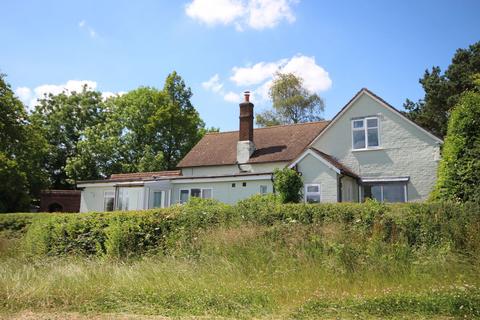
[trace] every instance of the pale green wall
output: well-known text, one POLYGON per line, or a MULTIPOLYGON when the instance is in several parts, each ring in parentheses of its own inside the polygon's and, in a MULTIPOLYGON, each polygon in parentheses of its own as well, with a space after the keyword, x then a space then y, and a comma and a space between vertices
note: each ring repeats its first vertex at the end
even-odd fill
POLYGON ((305 184, 320 184, 320 196, 321 202, 337 202, 338 198, 337 196, 338 192, 337 187, 337 173, 318 159, 311 155, 306 155, 297 165, 298 171, 302 173, 302 177, 305 184))
POLYGON ((267 185, 267 193, 272 193, 273 189, 271 180, 256 180, 252 181, 236 181, 226 182, 192 183, 172 184, 173 188, 172 193, 172 204, 179 202, 179 189, 204 188, 213 188, 212 197, 215 199, 225 203, 232 204, 236 203, 238 201, 260 193, 260 185, 267 185), (246 182, 246 187, 242 187, 242 182, 246 182), (236 184, 236 188, 232 188, 232 183, 236 184))
POLYGON ((377 177, 410 176, 410 181, 408 185, 408 201, 414 201, 425 200, 435 184, 439 153, 439 146, 435 140, 391 110, 382 106, 368 95, 363 94, 337 121, 334 125, 324 132, 313 146, 331 155, 363 177, 377 177), (352 151, 351 121, 354 117, 379 116, 381 150, 357 151, 352 151))

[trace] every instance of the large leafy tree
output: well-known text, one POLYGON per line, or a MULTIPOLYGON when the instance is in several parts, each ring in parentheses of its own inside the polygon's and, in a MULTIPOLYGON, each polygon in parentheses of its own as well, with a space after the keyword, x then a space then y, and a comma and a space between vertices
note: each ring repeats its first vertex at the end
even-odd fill
POLYGON ((108 176, 113 173, 126 172, 151 171, 173 169, 179 161, 205 133, 204 124, 190 100, 192 95, 191 91, 177 73, 173 72, 166 79, 163 90, 149 87, 142 87, 116 98, 110 99, 106 102, 107 110, 105 121, 85 130, 83 140, 78 143, 78 154, 68 160, 67 170, 73 180, 86 179, 94 179, 108 176))
POLYGON ((37 197, 39 192, 46 184, 46 173, 41 166, 46 152, 46 142, 35 127, 30 123, 25 109, 22 103, 14 94, 10 86, 5 80, 5 76, 0 73, 0 186, 0 212, 11 211, 27 210, 31 199, 37 197))
POLYGON ((475 81, 478 85, 478 90, 474 90, 466 92, 461 96, 457 104, 453 109, 448 125, 448 129, 443 150, 442 160, 441 160, 436 188, 432 194, 434 199, 449 200, 472 201, 480 201, 480 105, 480 74, 475 81))
POLYGON ((317 121, 323 119, 321 115, 324 109, 324 102, 318 95, 307 90, 303 84, 303 79, 291 73, 277 73, 274 79, 271 87, 269 91, 269 95, 272 101, 273 109, 256 115, 256 123, 261 126, 269 126, 281 124, 288 124, 304 122, 317 121))
POLYGON ((407 111, 408 117, 426 129, 441 137, 445 136, 447 130, 448 118, 453 107, 459 100, 462 93, 475 87, 474 82, 474 75, 480 72, 480 41, 464 49, 458 49, 446 71, 442 74, 440 67, 436 66, 430 70, 426 70, 424 76, 419 81, 425 92, 424 98, 416 102, 407 99, 404 106, 407 111))
POLYGON ((75 156, 77 153, 77 144, 83 137, 83 131, 104 121, 104 104, 101 93, 97 91, 93 91, 84 86, 81 92, 63 92, 56 95, 50 94, 41 99, 35 109, 31 117, 33 124, 37 127, 48 142, 48 155, 44 162, 44 166, 49 174, 50 186, 55 189, 63 189, 73 187, 72 181, 68 179, 65 168, 68 158, 75 156))

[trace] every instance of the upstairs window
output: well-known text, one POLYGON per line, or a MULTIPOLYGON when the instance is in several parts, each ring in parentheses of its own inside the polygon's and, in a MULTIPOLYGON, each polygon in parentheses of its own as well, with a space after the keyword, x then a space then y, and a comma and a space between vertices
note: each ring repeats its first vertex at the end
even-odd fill
POLYGON ((354 150, 359 150, 366 149, 375 148, 379 147, 379 119, 376 117, 368 117, 361 119, 356 119, 352 120, 352 146, 354 150))

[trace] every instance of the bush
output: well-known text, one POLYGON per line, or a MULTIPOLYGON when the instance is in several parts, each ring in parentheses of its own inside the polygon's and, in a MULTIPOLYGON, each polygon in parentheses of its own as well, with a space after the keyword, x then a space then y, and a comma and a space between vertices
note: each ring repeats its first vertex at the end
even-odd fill
POLYGON ((438 178, 436 187, 431 198, 443 200, 468 201, 475 201, 480 202, 480 122, 480 93, 472 92, 468 92, 463 95, 451 114, 441 160, 438 173, 438 178))
POLYGON ((274 186, 279 195, 280 199, 283 203, 299 203, 302 197, 301 190, 303 186, 303 182, 301 176, 294 170, 287 167, 282 169, 275 169, 274 174, 274 186))

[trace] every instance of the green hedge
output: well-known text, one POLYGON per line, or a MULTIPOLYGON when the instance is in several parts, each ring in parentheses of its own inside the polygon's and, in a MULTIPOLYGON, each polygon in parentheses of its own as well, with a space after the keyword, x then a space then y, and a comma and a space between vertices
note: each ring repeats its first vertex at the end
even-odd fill
MULTIPOLYGON (((0 229, 28 229, 24 238, 26 252, 31 254, 52 255, 74 254, 119 257, 136 256, 149 253, 160 254, 169 254, 191 245, 200 232, 205 229, 246 223, 270 227, 280 225, 336 225, 346 231, 350 230, 366 241, 373 239, 389 244, 398 243, 414 248, 426 248, 434 246, 448 246, 455 250, 476 255, 480 253, 480 208, 478 204, 468 203, 415 203, 386 205, 371 201, 363 204, 348 203, 326 204, 281 204, 274 196, 255 196, 232 206, 209 200, 193 199, 187 205, 144 211, 74 214, 48 214, 32 215, 12 214, 0 218, 0 229)), ((346 248, 345 254, 350 254, 346 248)))

